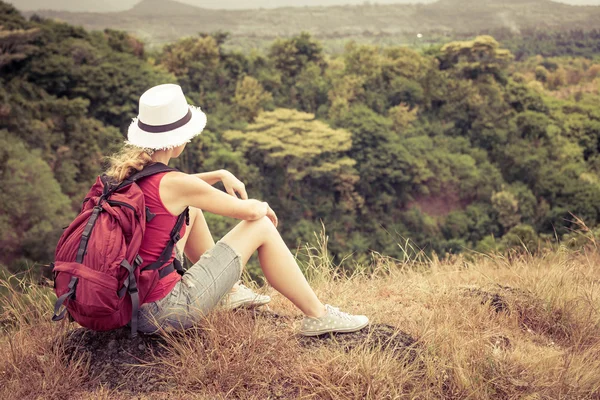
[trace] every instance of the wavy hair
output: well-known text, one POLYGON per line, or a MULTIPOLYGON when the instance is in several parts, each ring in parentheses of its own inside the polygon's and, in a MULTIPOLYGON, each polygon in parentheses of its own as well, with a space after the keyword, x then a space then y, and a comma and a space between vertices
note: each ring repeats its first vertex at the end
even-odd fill
POLYGON ((154 150, 152 150, 126 144, 120 151, 113 155, 108 157, 109 166, 106 172, 106 175, 112 178, 115 182, 120 183, 137 171, 141 171, 144 167, 152 162, 151 156, 154 150))

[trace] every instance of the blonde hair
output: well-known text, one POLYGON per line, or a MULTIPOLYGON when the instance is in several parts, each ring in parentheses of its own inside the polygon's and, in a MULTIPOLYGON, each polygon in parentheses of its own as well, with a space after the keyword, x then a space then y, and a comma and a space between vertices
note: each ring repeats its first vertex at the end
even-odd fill
POLYGON ((126 144, 118 153, 108 157, 109 166, 105 174, 118 183, 122 182, 134 173, 143 169, 144 167, 152 162, 151 156, 154 150, 152 150, 126 144))

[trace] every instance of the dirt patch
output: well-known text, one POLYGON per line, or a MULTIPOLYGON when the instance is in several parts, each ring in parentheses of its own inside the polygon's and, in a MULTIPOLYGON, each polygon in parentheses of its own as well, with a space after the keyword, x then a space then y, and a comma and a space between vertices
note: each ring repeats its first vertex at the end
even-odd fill
MULTIPOLYGON (((168 355, 166 340, 159 336, 140 335, 136 338, 131 339, 129 328, 106 332, 95 332, 80 327, 67 333, 63 343, 64 353, 69 358, 85 358, 88 363, 88 388, 93 389, 101 385, 109 389, 116 389, 122 392, 138 393, 165 392, 176 389, 173 385, 165 380, 164 366, 153 364, 158 360, 168 355)), ((409 335, 389 325, 373 324, 358 332, 342 334, 329 334, 313 337, 298 336, 300 347, 309 350, 323 346, 342 348, 345 352, 357 348, 365 348, 392 353, 396 357, 406 362, 413 362, 416 358, 415 344, 416 340, 409 335)), ((235 311, 242 317, 249 317, 268 324, 274 332, 293 329, 297 318, 278 314, 269 311, 256 309, 235 311)), ((202 330, 195 329, 193 334, 202 336, 202 330)), ((279 397, 274 393, 273 398, 279 397)))
POLYGON ((486 288, 479 288, 471 287, 461 288, 461 291, 468 296, 479 298, 482 304, 488 304, 497 312, 510 312, 510 305, 516 302, 520 303, 525 301, 530 302, 537 302, 532 293, 521 289, 520 289, 497 284, 486 288))
MULTIPOLYGON (((416 358, 416 339, 404 332, 390 325, 384 324, 370 324, 368 327, 357 332, 349 333, 329 333, 317 336, 308 337, 297 335, 299 343, 303 348, 312 349, 324 346, 341 348, 345 351, 349 351, 356 348, 366 348, 378 351, 391 352, 395 357, 412 363, 416 358)), ((259 318, 267 321, 276 328, 283 329, 287 329, 295 323, 299 323, 300 319, 282 315, 261 309, 255 309, 253 310, 243 310, 237 311, 250 313, 255 318, 259 318)))
POLYGON ((318 336, 310 337, 299 336, 299 341, 302 346, 308 348, 315 348, 324 346, 341 348, 347 351, 357 348, 366 348, 382 352, 390 352, 397 358, 409 363, 414 362, 417 356, 415 347, 417 342, 413 337, 406 333, 398 330, 392 326, 384 324, 371 324, 366 328, 354 333, 330 333, 318 336))
POLYGON ((68 332, 63 345, 65 349, 64 353, 69 357, 85 357, 88 361, 89 384, 91 388, 96 387, 101 384, 108 388, 138 393, 169 390, 163 379, 164 371, 160 373, 149 364, 165 351, 163 338, 156 336, 141 336, 131 339, 129 329, 122 329, 106 332, 96 332, 81 328, 68 332))
POLYGON ((478 298, 482 304, 488 304, 496 312, 505 312, 517 315, 521 329, 529 333, 535 334, 548 339, 568 346, 574 334, 572 327, 573 324, 563 309, 548 304, 529 291, 497 284, 482 288, 468 287, 460 289, 464 294, 470 297, 478 298))
POLYGON ((271 325, 275 328, 280 329, 284 329, 293 326, 297 318, 281 314, 270 310, 268 307, 269 306, 261 308, 239 309, 233 312, 239 315, 247 315, 254 319, 259 319, 265 321, 271 325))

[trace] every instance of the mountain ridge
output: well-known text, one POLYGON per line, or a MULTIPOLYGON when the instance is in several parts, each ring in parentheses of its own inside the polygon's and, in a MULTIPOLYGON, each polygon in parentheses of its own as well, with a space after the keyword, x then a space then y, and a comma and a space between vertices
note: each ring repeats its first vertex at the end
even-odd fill
MULTIPOLYGON (((138 0, 105 0, 101 2, 93 0, 79 0, 75 2, 68 0, 10 0, 20 11, 31 11, 46 10, 80 12, 116 12, 129 10, 137 4, 138 0)), ((271 9, 276 8, 299 7, 332 6, 337 5, 361 5, 364 1, 358 0, 254 0, 251 7, 246 0, 180 0, 185 4, 207 9, 220 9, 239 10, 264 8, 271 9)), ((375 0, 379 4, 428 4, 433 3, 437 0, 375 0)), ((600 5, 600 0, 551 0, 557 2, 575 5, 600 5)))
POLYGON ((196 14, 202 11, 209 11, 208 9, 172 0, 141 0, 130 9, 122 12, 127 14, 150 15, 154 15, 159 12, 163 15, 190 15, 187 13, 196 14))
POLYGON ((443 0, 429 4, 370 4, 342 6, 265 9, 251 10, 226 10, 204 9, 172 0, 142 0, 130 10, 106 13, 65 12, 45 10, 34 13, 46 17, 53 18, 94 30, 109 28, 125 30, 153 44, 160 44, 176 40, 181 37, 195 35, 200 32, 228 31, 233 37, 270 38, 290 36, 305 31, 309 32, 317 37, 330 37, 345 38, 358 35, 396 35, 410 33, 476 33, 503 28, 516 32, 531 28, 554 29, 593 29, 600 25, 600 6, 573 6, 548 0, 508 0, 501 3, 476 0, 443 0))

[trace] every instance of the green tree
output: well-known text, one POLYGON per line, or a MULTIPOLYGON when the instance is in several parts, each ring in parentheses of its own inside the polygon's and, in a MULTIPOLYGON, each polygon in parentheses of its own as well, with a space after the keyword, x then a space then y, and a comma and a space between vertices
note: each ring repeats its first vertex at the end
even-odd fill
POLYGON ((539 238, 535 230, 532 226, 526 225, 521 224, 514 227, 502 237, 501 244, 506 248, 521 248, 525 247, 530 251, 535 251, 539 243, 539 238))
POLYGON ((491 199, 492 204, 498 215, 498 220, 504 229, 508 231, 521 222, 521 216, 519 213, 519 204, 517 198, 511 193, 507 191, 502 191, 500 192, 494 193, 491 199))
MULTIPOLYGON (((316 222, 322 218, 333 231, 352 221, 355 211, 363 205, 362 197, 356 192, 355 187, 358 177, 354 167, 355 161, 346 156, 346 152, 352 147, 351 133, 341 129, 333 129, 310 114, 288 109, 277 109, 271 112, 264 112, 243 130, 226 131, 222 136, 237 150, 242 151, 250 163, 257 166, 260 173, 262 185, 259 191, 263 193, 276 210, 284 210, 282 219, 293 225, 304 219, 316 222)), ((288 232, 290 240, 311 240, 312 234, 305 238, 303 231, 293 230, 288 232), (293 233, 300 234, 300 238, 294 237, 293 233)))
POLYGON ((50 168, 40 157, 40 151, 31 150, 20 140, 15 138, 5 130, 0 130, 0 185, 3 189, 0 193, 0 243, 3 249, 2 260, 9 267, 14 259, 21 258, 45 262, 50 261, 62 227, 66 225, 73 216, 69 200, 61 191, 50 168))
POLYGON ((505 80, 505 70, 507 65, 513 58, 512 53, 506 49, 501 49, 499 44, 492 36, 477 36, 473 41, 462 41, 452 42, 445 45, 441 48, 440 65, 440 69, 447 69, 451 68, 457 72, 462 77, 469 79, 477 79, 486 75, 490 75, 501 82, 505 80))
POLYGON ((182 39, 176 43, 165 46, 161 56, 161 64, 170 72, 180 77, 196 73, 205 69, 216 68, 219 63, 220 53, 217 41, 211 36, 206 36, 202 37, 191 37, 182 39))
POLYGON ((4 30, 1 24, 0 26, 0 72, 4 66, 7 66, 12 63, 26 59, 28 57, 34 53, 36 49, 31 43, 40 30, 36 29, 4 30))
POLYGON ((309 33, 305 32, 290 39, 277 39, 271 46, 269 53, 269 57, 272 61, 276 69, 281 72, 284 81, 288 81, 297 75, 310 63, 322 64, 323 60, 323 50, 321 44, 313 39, 309 33))
POLYGON ((241 115, 248 121, 253 121, 264 108, 268 104, 272 101, 272 95, 264 90, 263 86, 254 78, 246 75, 242 80, 237 83, 234 102, 237 106, 241 115))
POLYGON ((339 129, 333 129, 322 122, 315 119, 315 115, 286 109, 276 109, 275 111, 262 113, 258 118, 243 131, 228 131, 224 133, 224 138, 230 142, 238 144, 248 153, 256 153, 265 165, 271 167, 283 167, 290 181, 300 181, 309 175, 315 177, 323 174, 336 173, 354 165, 353 161, 347 158, 340 158, 339 155, 350 149, 352 143, 350 133, 339 129))
POLYGON ((402 103, 397 106, 391 108, 388 112, 389 116, 393 122, 393 128, 396 132, 401 133, 405 131, 417 118, 418 108, 411 109, 408 105, 402 103))

